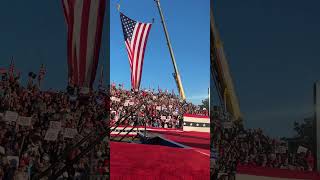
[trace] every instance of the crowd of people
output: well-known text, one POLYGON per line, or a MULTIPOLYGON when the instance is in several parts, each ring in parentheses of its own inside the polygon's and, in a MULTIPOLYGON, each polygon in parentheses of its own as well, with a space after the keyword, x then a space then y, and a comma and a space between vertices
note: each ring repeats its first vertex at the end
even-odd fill
POLYGON ((313 171, 315 159, 311 151, 304 147, 293 151, 289 151, 287 142, 272 138, 265 135, 261 129, 244 129, 241 123, 226 122, 228 125, 226 129, 223 124, 216 121, 212 125, 213 132, 211 138, 213 151, 212 152, 212 168, 213 174, 217 175, 219 173, 234 173, 237 171, 237 167, 241 166, 252 167, 259 167, 272 168, 285 169, 299 171, 313 171))
MULTIPOLYGON (((138 91, 126 90, 120 84, 117 88, 114 83, 111 85, 110 92, 102 88, 96 91, 90 91, 86 92, 70 84, 65 91, 56 91, 52 90, 44 91, 40 89, 40 81, 35 82, 36 78, 33 73, 29 73, 29 79, 25 87, 20 82, 20 75, 8 78, 8 74, 2 75, 0 83, 0 179, 27 179, 37 175, 41 175, 54 165, 60 160, 71 161, 89 146, 90 141, 75 145, 79 142, 87 137, 94 131, 99 137, 102 131, 98 129, 104 126, 106 131, 109 124, 107 117, 107 110, 111 111, 111 123, 115 123, 119 118, 129 115, 122 124, 133 124, 135 116, 144 120, 137 122, 148 127, 171 128, 182 128, 183 124, 183 114, 187 113, 191 114, 208 115, 207 109, 182 100, 173 93, 159 90, 156 92, 149 90, 142 90, 138 91), (134 111, 131 107, 139 107, 134 111)), ((82 178, 93 174, 106 175, 109 173, 109 140, 107 135, 103 142, 96 144, 93 151, 83 156, 74 164, 65 171, 59 178, 82 178)))
MULTIPOLYGON (((77 88, 71 85, 64 91, 41 91, 39 85, 41 84, 35 82, 35 77, 29 75, 29 80, 26 87, 22 86, 19 81, 20 77, 15 75, 11 79, 5 73, 0 81, 0 179, 26 179, 41 174, 62 158, 65 161, 73 159, 90 146, 91 141, 86 141, 82 144, 76 145, 79 141, 83 139, 93 132, 99 136, 105 132, 101 127, 107 128, 108 124, 107 119, 106 108, 109 108, 108 103, 108 93, 101 91, 88 92, 84 94, 77 88), (66 153, 66 157, 62 156, 66 153)), ((68 168, 58 179, 72 178, 79 179, 85 179, 91 174, 108 175, 109 171, 109 142, 107 135, 103 142, 97 143, 92 151, 84 156, 81 156, 80 160, 68 168)))
POLYGON ((165 128, 182 128, 183 124, 183 114, 189 114, 208 115, 207 109, 182 100, 176 95, 167 91, 163 91, 160 89, 156 92, 150 89, 148 90, 141 90, 137 91, 129 90, 124 89, 123 85, 116 86, 116 84, 112 82, 111 91, 111 122, 114 123, 123 117, 128 114, 132 114, 130 117, 121 122, 124 124, 133 124, 136 117, 143 119, 143 121, 138 121, 139 125, 143 126, 146 122, 146 126, 150 127, 165 128), (139 106, 138 111, 131 109, 135 106, 139 106))

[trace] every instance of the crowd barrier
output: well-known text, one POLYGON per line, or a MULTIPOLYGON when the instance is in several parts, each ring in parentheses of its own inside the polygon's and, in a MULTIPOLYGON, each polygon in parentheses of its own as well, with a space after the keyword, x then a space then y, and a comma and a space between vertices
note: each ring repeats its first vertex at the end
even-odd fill
MULTIPOLYGON (((255 176, 255 178, 260 177, 262 177, 258 179, 274 180, 275 179, 301 179, 320 180, 320 173, 314 172, 301 171, 284 169, 270 168, 260 167, 256 167, 239 165, 237 168, 237 173, 240 175, 245 175, 245 176, 248 180, 249 176, 255 176)), ((237 178, 241 180, 243 179, 239 178, 237 178)))

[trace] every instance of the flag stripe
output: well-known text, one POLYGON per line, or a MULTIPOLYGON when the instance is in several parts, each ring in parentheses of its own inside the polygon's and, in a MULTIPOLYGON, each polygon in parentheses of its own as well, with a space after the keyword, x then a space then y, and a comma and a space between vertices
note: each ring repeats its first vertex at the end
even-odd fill
POLYGON ((136 41, 135 41, 133 49, 134 49, 134 59, 133 64, 134 64, 133 68, 134 82, 134 89, 138 89, 136 85, 137 85, 138 80, 137 73, 139 53, 138 52, 139 48, 139 44, 141 40, 141 32, 143 28, 143 24, 139 23, 138 25, 137 34, 138 32, 137 36, 136 41))
POLYGON ((141 37, 138 45, 138 51, 137 62, 136 73, 135 71, 136 75, 135 76, 137 77, 137 81, 135 89, 139 89, 139 86, 138 86, 140 83, 140 78, 139 74, 140 76, 141 56, 141 52, 142 52, 140 48, 141 48, 142 44, 141 46, 142 42, 145 28, 145 24, 143 24, 140 31, 139 32, 141 37))
POLYGON ((68 74, 69 78, 73 84, 82 87, 92 87, 94 81, 96 76, 96 72, 99 56, 101 41, 102 28, 104 15, 106 2, 105 0, 62 0, 63 8, 64 13, 67 26, 67 42, 68 74))
POLYGON ((148 24, 147 27, 146 32, 145 30, 146 33, 144 37, 144 43, 143 48, 144 50, 142 52, 141 62, 140 75, 140 80, 138 86, 139 88, 141 83, 142 71, 143 64, 144 60, 143 62, 145 51, 145 50, 147 42, 147 38, 149 34, 150 30, 150 28, 151 24, 148 24))
POLYGON ((140 32, 139 34, 141 24, 139 22, 137 26, 136 26, 135 30, 137 33, 133 35, 134 42, 131 47, 133 51, 133 57, 132 62, 133 66, 132 73, 134 88, 133 86, 134 90, 136 87, 135 88, 136 80, 136 75, 135 77, 136 73, 135 74, 136 70, 136 63, 137 53, 136 44, 139 38, 140 34, 140 32))
POLYGON ((89 36, 87 38, 87 45, 88 43, 86 58, 86 68, 84 72, 86 78, 83 80, 85 81, 84 85, 88 87, 90 86, 89 84, 91 81, 92 71, 91 71, 93 68, 95 63, 94 60, 90 60, 90 55, 94 54, 94 52, 95 46, 93 46, 95 41, 96 41, 97 31, 96 33, 97 28, 99 5, 99 1, 91 1, 90 10, 88 14, 89 14, 88 31, 89 36))
POLYGON ((97 43, 95 43, 95 47, 93 57, 93 64, 94 64, 92 68, 93 69, 91 72, 90 86, 91 88, 95 79, 96 72, 98 64, 100 48, 101 48, 102 34, 104 14, 106 6, 106 1, 104 0, 101 1, 99 1, 98 13, 96 19, 97 17, 96 32, 95 39, 97 43))
POLYGON ((87 61, 86 63, 87 57, 87 53, 88 49, 86 49, 91 47, 91 43, 87 48, 88 35, 89 21, 90 8, 91 4, 90 2, 92 1, 82 0, 80 1, 83 1, 82 6, 81 24, 80 37, 80 65, 79 63, 80 72, 83 72, 79 74, 80 76, 80 80, 79 78, 80 84, 83 84, 85 79, 84 79, 86 75, 86 71, 87 61))

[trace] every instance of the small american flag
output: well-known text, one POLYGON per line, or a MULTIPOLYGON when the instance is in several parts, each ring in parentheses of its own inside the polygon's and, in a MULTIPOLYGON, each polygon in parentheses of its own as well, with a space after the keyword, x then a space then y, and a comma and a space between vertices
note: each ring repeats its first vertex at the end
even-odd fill
POLYGON ((39 77, 38 75, 39 80, 43 80, 44 76, 46 72, 46 70, 43 64, 42 63, 39 73, 39 77))
POLYGON ((138 90, 139 89, 141 80, 143 64, 144 55, 146 47, 148 37, 152 24, 150 23, 143 23, 135 21, 129 18, 122 13, 120 13, 120 18, 122 23, 122 27, 127 51, 130 65, 131 73, 131 83, 132 89, 138 90))
POLYGON ((14 76, 15 67, 13 58, 12 56, 11 62, 9 68, 9 72, 10 76, 14 76))

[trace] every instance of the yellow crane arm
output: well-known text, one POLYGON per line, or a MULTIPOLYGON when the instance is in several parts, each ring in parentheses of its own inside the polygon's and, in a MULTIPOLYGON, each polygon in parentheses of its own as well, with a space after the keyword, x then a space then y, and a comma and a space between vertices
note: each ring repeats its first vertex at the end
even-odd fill
POLYGON ((233 81, 229 66, 226 58, 220 38, 218 31, 216 27, 213 14, 213 10, 211 9, 210 25, 211 43, 211 49, 210 47, 211 55, 211 70, 212 72, 216 72, 216 76, 219 88, 218 87, 218 91, 219 95, 222 99, 226 109, 232 115, 235 120, 242 120, 242 115, 240 109, 239 101, 235 90, 233 81))

